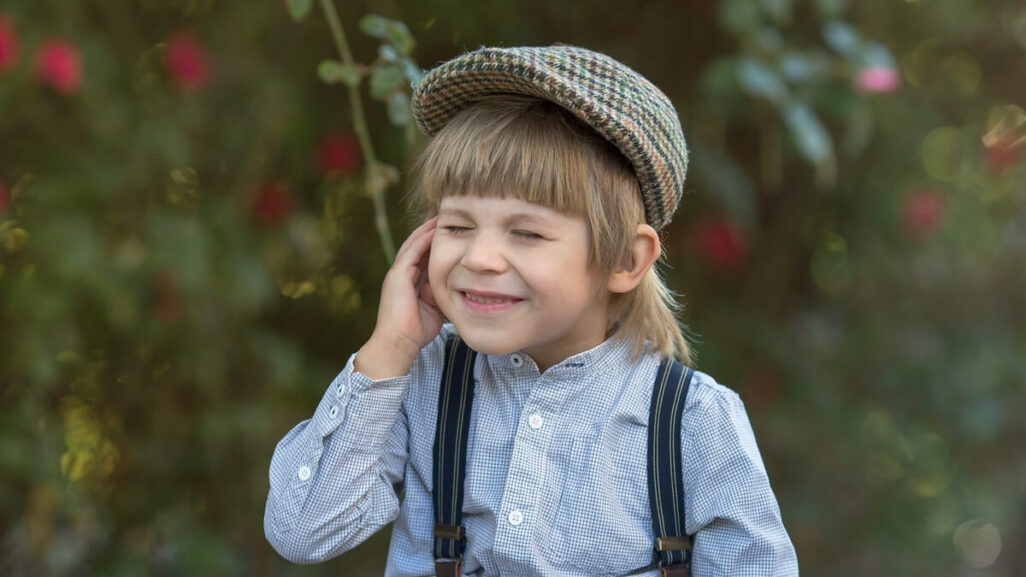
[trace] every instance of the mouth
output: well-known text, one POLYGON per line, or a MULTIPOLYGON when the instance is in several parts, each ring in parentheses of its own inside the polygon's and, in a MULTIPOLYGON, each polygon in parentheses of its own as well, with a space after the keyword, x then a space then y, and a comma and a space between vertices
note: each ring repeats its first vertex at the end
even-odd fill
POLYGON ((517 297, 505 294, 479 291, 461 290, 459 293, 464 304, 469 310, 477 312, 498 312, 510 309, 524 300, 517 297))

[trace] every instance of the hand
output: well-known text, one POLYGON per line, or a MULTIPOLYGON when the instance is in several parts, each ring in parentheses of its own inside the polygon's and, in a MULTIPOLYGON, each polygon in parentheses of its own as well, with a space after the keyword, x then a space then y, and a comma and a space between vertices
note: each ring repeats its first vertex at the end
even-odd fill
POLYGON ((375 329, 370 339, 360 350, 355 361, 357 370, 367 376, 376 379, 406 375, 420 350, 429 343, 441 330, 443 315, 432 297, 427 270, 431 244, 434 235, 437 218, 432 218, 415 229, 398 250, 396 258, 384 279, 375 329))

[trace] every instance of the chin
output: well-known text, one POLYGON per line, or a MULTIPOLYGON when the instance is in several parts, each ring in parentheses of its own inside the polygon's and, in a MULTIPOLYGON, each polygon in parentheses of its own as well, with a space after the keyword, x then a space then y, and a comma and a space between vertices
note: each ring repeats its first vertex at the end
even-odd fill
POLYGON ((519 350, 515 344, 508 342, 496 342, 508 339, 495 339, 480 335, 475 330, 467 331, 462 330, 458 323, 452 322, 461 338, 469 347, 480 354, 495 355, 499 356, 509 354, 519 350))

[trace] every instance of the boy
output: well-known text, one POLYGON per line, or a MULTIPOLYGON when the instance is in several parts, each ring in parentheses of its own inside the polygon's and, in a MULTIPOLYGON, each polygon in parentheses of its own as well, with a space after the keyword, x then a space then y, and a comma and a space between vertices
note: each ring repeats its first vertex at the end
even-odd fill
POLYGON ((689 561, 694 575, 797 575, 797 563, 739 397, 707 376, 682 367, 679 429, 656 429, 654 409, 666 356, 690 362, 689 350, 675 317, 672 297, 653 268, 661 252, 658 231, 669 221, 682 193, 687 151, 677 116, 667 97, 637 73, 603 54, 559 44, 541 48, 480 49, 432 70, 415 89, 413 107, 419 126, 432 139, 418 161, 415 194, 432 216, 404 242, 385 279, 375 331, 329 387, 313 416, 283 437, 272 458, 264 532, 277 551, 292 561, 310 563, 338 556, 394 520, 386 575, 686 575, 689 561), (654 461, 651 440, 676 442, 664 461, 654 461), (679 489, 662 492, 652 484, 659 475, 676 475, 679 489), (662 532, 663 515, 678 522, 677 531, 662 532), (671 511, 655 508, 666 497, 671 511))

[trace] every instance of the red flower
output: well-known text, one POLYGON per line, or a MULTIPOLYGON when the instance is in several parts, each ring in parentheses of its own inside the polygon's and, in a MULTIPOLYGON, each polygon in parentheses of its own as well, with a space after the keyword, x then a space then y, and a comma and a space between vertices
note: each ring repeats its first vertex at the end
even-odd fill
POLYGON ((191 32, 181 31, 174 34, 167 40, 164 55, 164 63, 168 73, 179 90, 183 92, 192 92, 200 89, 207 84, 210 72, 210 65, 208 56, 204 47, 191 32))
POLYGON ((861 69, 856 75, 854 79, 854 85, 856 89, 861 92, 892 92, 897 89, 900 84, 900 77, 897 71, 892 68, 881 66, 874 66, 861 69))
POLYGON ((38 51, 36 61, 36 71, 40 78, 55 91, 61 94, 68 95, 77 92, 81 84, 82 78, 81 58, 78 48, 66 40, 57 38, 45 41, 38 51))
POLYGON ((337 133, 323 137, 318 148, 319 163, 321 171, 325 174, 335 173, 342 176, 347 176, 356 173, 360 166, 362 159, 358 141, 349 133, 337 133))
POLYGON ((942 221, 945 209, 944 199, 937 191, 929 190, 921 190, 912 193, 905 197, 902 207, 902 222, 906 233, 918 237, 924 236, 934 231, 942 221))
POLYGON ((153 310, 153 314, 159 320, 171 324, 177 323, 184 315, 184 306, 180 298, 178 280, 170 271, 162 270, 156 273, 153 279, 153 285, 158 297, 158 301, 153 310))
POLYGON ((7 211, 8 207, 10 203, 10 197, 8 189, 6 185, 3 180, 0 180, 0 216, 3 216, 7 211))
POLYGON ((289 218, 292 212, 294 202, 292 192, 285 184, 277 182, 265 184, 258 192, 252 208, 254 216, 258 222, 266 226, 279 226, 289 218))
POLYGON ((697 226, 698 244, 700 251, 709 264, 720 270, 731 270, 737 268, 746 260, 748 253, 748 244, 743 232, 727 220, 719 218, 708 218, 699 222, 697 226))
POLYGON ((6 16, 0 15, 0 73, 14 67, 18 54, 18 46, 17 37, 10 21, 6 16))

